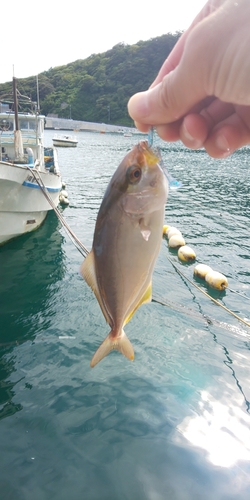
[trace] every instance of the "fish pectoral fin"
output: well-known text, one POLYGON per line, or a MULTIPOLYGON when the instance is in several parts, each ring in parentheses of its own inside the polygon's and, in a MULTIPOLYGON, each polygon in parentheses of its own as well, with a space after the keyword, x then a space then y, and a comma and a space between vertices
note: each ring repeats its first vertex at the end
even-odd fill
POLYGON ((97 364, 106 356, 113 350, 117 350, 120 352, 131 361, 134 359, 134 351, 132 345, 129 340, 124 331, 122 329, 122 333, 120 337, 113 337, 112 330, 102 343, 95 353, 90 363, 90 366, 93 367, 97 364))
POLYGON ((124 324, 124 326, 128 323, 138 308, 143 304, 151 302, 152 298, 152 282, 150 282, 145 292, 136 305, 132 311, 126 318, 124 324))
POLYGON ((143 219, 142 218, 139 222, 140 231, 142 236, 145 241, 148 241, 151 234, 151 230, 146 225, 143 219))
POLYGON ((145 238, 145 241, 148 241, 151 233, 151 231, 147 229, 143 229, 142 231, 141 229, 141 233, 144 240, 145 238))

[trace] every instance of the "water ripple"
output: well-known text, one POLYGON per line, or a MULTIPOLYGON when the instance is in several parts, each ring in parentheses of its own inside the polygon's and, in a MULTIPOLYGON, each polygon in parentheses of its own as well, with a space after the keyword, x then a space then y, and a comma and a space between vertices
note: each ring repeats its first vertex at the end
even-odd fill
MULTIPOLYGON (((135 349, 135 361, 131 363, 114 351, 92 371, 89 365, 92 355, 109 331, 93 293, 81 278, 79 271, 82 258, 59 226, 55 215, 51 214, 39 230, 0 248, 1 270, 0 394, 1 448, 4 458, 1 471, 1 496, 5 499, 29 500, 35 496, 37 500, 97 499, 110 500, 192 500, 249 499, 250 491, 249 469, 250 451, 249 431, 250 425, 250 331, 203 295, 174 270, 171 261, 180 267, 188 278, 192 280, 194 265, 182 265, 164 239, 153 277, 153 295, 159 301, 140 307, 125 329, 135 349)), ((197 260, 208 264, 228 277, 230 288, 250 296, 249 241, 249 146, 225 161, 209 159, 203 150, 192 151, 179 144, 166 144, 154 138, 162 150, 163 159, 171 174, 184 184, 182 189, 170 192, 166 208, 166 223, 177 226, 197 254, 197 260)), ((87 133, 78 133, 79 143, 76 149, 59 149, 59 160, 71 204, 63 212, 66 220, 87 248, 91 247, 96 216, 109 179, 131 145, 137 143, 137 135, 128 140, 121 135, 87 133)), ((242 317, 249 318, 249 301, 227 289, 224 293, 209 291, 205 283, 200 283, 201 287, 242 317)), ((46 131, 46 137, 49 145, 54 132, 46 131)))

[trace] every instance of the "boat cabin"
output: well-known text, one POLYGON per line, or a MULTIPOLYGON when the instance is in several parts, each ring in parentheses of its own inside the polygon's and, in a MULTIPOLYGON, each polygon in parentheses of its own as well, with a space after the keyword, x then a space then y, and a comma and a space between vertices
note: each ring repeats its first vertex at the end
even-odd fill
MULTIPOLYGON (((44 154, 42 143, 42 139, 44 130, 44 116, 40 116, 28 114, 19 114, 18 125, 18 130, 20 130, 22 139, 23 155, 22 163, 31 163, 31 155, 33 158, 32 162, 38 161, 42 161, 44 154)), ((16 158, 15 141, 14 142, 16 126, 14 113, 10 112, 0 112, 0 161, 15 162, 16 158)))

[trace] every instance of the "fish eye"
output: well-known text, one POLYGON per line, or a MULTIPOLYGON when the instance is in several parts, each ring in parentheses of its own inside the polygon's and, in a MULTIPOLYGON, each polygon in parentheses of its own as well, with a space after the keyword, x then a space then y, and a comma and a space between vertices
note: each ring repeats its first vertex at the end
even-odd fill
POLYGON ((132 166, 127 169, 127 174, 128 182, 131 184, 135 184, 139 182, 141 178, 141 168, 137 166, 132 166))

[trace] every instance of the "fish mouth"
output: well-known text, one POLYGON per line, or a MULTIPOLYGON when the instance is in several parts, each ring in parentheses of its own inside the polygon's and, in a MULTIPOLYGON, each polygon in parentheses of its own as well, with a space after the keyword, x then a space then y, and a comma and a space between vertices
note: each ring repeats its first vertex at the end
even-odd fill
POLYGON ((146 160, 148 166, 152 166, 158 163, 162 160, 159 148, 153 148, 149 145, 148 141, 141 141, 138 146, 140 151, 143 153, 146 160))
MULTIPOLYGON (((146 162, 149 167, 157 164, 160 169, 164 174, 168 181, 169 177, 169 174, 167 169, 163 161, 160 149, 159 147, 154 147, 154 148, 150 145, 148 141, 141 141, 138 145, 138 146, 140 150, 144 155, 146 162)), ((150 182, 150 186, 154 188, 157 183, 157 178, 156 178, 150 182)))
POLYGON ((168 179, 168 171, 163 161, 160 149, 159 147, 151 147, 148 141, 140 141, 139 146, 142 150, 147 162, 148 166, 152 166, 156 164, 158 164, 158 165, 164 174, 167 179, 168 179))

